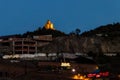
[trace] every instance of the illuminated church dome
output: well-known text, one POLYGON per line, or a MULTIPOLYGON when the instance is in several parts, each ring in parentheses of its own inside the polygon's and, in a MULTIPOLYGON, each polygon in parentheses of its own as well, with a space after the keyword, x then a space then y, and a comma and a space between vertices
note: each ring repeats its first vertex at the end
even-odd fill
POLYGON ((46 28, 44 29, 48 29, 55 30, 53 23, 52 24, 50 20, 48 20, 44 27, 46 28))

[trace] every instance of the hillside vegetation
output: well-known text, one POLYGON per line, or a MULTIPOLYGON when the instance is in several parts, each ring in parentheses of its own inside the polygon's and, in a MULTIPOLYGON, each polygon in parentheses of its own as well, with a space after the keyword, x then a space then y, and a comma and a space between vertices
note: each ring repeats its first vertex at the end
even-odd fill
POLYGON ((120 23, 113 23, 115 24, 110 24, 103 26, 97 27, 96 29, 85 32, 80 35, 85 36, 96 36, 96 34, 101 34, 102 37, 106 36, 109 37, 119 37, 120 35, 120 23))
POLYGON ((120 36, 119 38, 120 34, 120 24, 118 23, 114 23, 116 24, 110 24, 103 26, 101 26, 93 30, 92 30, 85 32, 80 35, 79 36, 74 34, 75 35, 71 35, 69 34, 68 36, 56 37, 51 43, 46 46, 41 47, 40 50, 42 52, 65 52, 76 53, 76 52, 83 53, 87 53, 91 52, 99 54, 106 53, 120 53, 120 36))
POLYGON ((30 37, 34 35, 52 35, 54 37, 65 36, 66 34, 64 32, 57 30, 45 29, 44 27, 42 28, 39 27, 39 28, 35 30, 30 32, 28 31, 21 36, 25 37, 30 36, 30 37))

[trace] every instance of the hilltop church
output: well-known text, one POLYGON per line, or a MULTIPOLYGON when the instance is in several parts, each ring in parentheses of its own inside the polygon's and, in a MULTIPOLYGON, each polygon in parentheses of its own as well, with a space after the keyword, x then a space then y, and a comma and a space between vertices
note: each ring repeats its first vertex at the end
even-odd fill
POLYGON ((44 28, 47 29, 55 30, 53 23, 52 24, 50 20, 48 20, 45 25, 44 28))

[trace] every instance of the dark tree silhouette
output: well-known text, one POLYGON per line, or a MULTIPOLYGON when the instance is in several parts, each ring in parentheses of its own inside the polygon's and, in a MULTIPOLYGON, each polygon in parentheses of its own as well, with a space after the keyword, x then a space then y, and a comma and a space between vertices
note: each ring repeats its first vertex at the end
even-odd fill
POLYGON ((75 31, 76 35, 79 35, 81 31, 78 27, 75 31))

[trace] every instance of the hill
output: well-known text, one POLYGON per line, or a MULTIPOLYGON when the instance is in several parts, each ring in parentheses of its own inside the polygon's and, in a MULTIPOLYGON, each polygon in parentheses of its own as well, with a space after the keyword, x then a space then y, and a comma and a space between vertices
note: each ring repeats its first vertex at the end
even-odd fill
POLYGON ((74 35, 64 36, 60 37, 56 37, 51 43, 46 46, 41 47, 40 50, 42 52, 63 52, 78 53, 76 52, 81 53, 87 53, 91 52, 99 54, 106 53, 120 53, 120 36, 119 38, 120 34, 120 24, 118 23, 114 24, 110 24, 103 26, 101 26, 93 30, 86 32, 82 33, 80 36, 74 35))
POLYGON ((119 37, 120 35, 120 23, 113 23, 115 24, 110 24, 98 27, 96 29, 85 32, 80 35, 83 36, 97 36, 98 35, 104 37, 104 36, 113 37, 119 37))
POLYGON ((50 34, 54 37, 64 36, 67 35, 63 32, 58 30, 46 29, 44 27, 42 28, 39 27, 39 28, 31 32, 29 32, 29 31, 25 33, 21 36, 26 37, 28 36, 31 37, 34 35, 50 35, 50 34))

